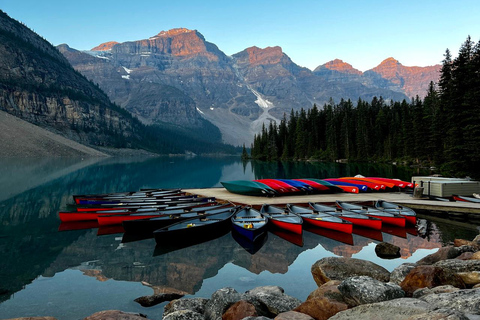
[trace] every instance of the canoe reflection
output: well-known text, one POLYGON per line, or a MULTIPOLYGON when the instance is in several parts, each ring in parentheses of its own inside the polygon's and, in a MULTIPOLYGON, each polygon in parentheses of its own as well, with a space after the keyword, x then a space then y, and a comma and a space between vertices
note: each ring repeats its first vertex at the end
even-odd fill
POLYGON ((266 232, 260 236, 254 241, 251 241, 239 233, 235 230, 232 230, 232 236, 235 241, 243 248, 249 253, 253 255, 254 254, 258 251, 264 246, 268 239, 268 233, 266 232))
POLYGON ((354 244, 353 237, 351 233, 346 233, 333 230, 305 225, 304 230, 336 241, 349 245, 353 245, 354 244))
POLYGON ((353 230, 353 234, 354 234, 367 238, 377 241, 382 242, 383 240, 383 236, 381 231, 369 228, 356 227, 354 226, 353 230))
POLYGON ((303 247, 303 233, 301 234, 294 233, 286 231, 282 229, 273 227, 269 229, 269 232, 293 244, 300 247, 303 247))

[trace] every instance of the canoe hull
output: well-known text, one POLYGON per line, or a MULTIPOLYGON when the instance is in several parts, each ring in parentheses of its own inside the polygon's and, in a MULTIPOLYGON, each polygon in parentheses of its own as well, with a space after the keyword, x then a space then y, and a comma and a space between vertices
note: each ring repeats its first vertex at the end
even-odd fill
POLYGON ((346 233, 352 233, 353 229, 353 227, 352 223, 345 223, 333 222, 315 219, 302 216, 302 219, 306 222, 313 226, 318 227, 329 229, 346 233))
POLYGON ((281 220, 274 217, 270 217, 272 218, 269 218, 270 223, 275 227, 291 232, 297 234, 302 234, 302 223, 294 223, 281 220))
POLYGON ((380 219, 376 219, 369 217, 370 219, 359 218, 343 216, 340 216, 341 218, 350 222, 354 225, 356 226, 377 230, 381 230, 382 226, 382 220, 380 219))

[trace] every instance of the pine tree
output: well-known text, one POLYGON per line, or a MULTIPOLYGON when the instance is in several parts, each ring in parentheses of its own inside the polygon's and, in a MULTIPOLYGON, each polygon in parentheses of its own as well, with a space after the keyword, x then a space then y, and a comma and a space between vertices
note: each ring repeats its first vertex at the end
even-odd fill
POLYGON ((249 156, 245 146, 245 144, 243 144, 242 154, 241 159, 244 160, 245 160, 249 159, 249 156))

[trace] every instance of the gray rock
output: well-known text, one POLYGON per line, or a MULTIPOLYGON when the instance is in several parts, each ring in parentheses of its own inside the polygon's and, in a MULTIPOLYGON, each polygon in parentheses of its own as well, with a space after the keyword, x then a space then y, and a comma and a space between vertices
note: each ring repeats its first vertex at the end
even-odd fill
POLYGON ((423 296, 430 294, 448 293, 453 292, 459 291, 460 289, 455 287, 451 285, 444 285, 442 286, 438 286, 433 288, 429 288, 427 287, 418 289, 414 292, 412 297, 417 299, 423 296))
POLYGON ((345 280, 337 287, 343 295, 345 302, 351 307, 359 305, 380 302, 400 298, 402 298, 406 295, 399 285, 390 283, 385 283, 375 279, 365 276, 360 276, 356 277, 352 277, 345 280))
POLYGON ((280 295, 284 294, 284 290, 282 287, 276 286, 261 286, 252 289, 245 292, 245 294, 249 295, 254 296, 258 294, 265 294, 276 295, 280 295))
POLYGON ((427 302, 431 307, 433 309, 437 309, 446 308, 462 312, 467 315, 469 314, 480 315, 480 289, 467 289, 465 290, 460 290, 456 292, 448 293, 432 294, 421 297, 420 300, 427 302))
POLYGON ((453 259, 460 255, 460 254, 464 252, 463 249, 459 249, 458 247, 448 246, 439 249, 438 251, 423 258, 415 263, 418 265, 431 265, 439 261, 449 259, 453 259))
POLYGON ((315 319, 306 314, 298 312, 293 311, 289 311, 280 314, 273 319, 276 320, 313 320, 315 319))
POLYGON ((423 314, 413 316, 407 319, 410 320, 468 320, 470 319, 461 312, 448 309, 439 309, 434 311, 433 311, 423 314))
POLYGON ((171 313, 165 316, 165 314, 162 319, 163 320, 204 320, 204 316, 201 314, 191 310, 179 310, 171 313))
POLYGON ((397 246, 389 243, 383 242, 380 243, 375 246, 375 253, 376 253, 378 257, 388 259, 396 258, 400 257, 400 247, 397 246))
POLYGON ((242 300, 242 295, 233 288, 227 287, 218 290, 212 294, 211 299, 206 303, 205 308, 205 319, 210 320, 221 320, 223 313, 231 306, 238 301, 242 300))
POLYGON ((372 262, 358 259, 341 257, 329 257, 318 260, 311 268, 311 272, 316 283, 320 286, 331 280, 344 280, 347 278, 354 276, 367 276, 381 281, 388 282, 390 277, 390 272, 384 268, 372 262))
POLYGON ((161 294, 156 294, 148 296, 143 296, 135 299, 134 301, 140 304, 141 306, 146 307, 150 307, 166 301, 169 301, 181 298, 183 296, 182 294, 170 293, 165 293, 161 294))
POLYGON ((289 311, 295 308, 301 304, 301 301, 299 299, 289 296, 285 294, 283 288, 276 286, 266 286, 262 287, 258 287, 254 289, 247 291, 244 295, 244 299, 251 303, 255 305, 258 313, 263 315, 270 316, 276 316, 281 313, 289 311))
POLYGON ((404 280, 406 275, 416 266, 414 263, 405 263, 401 265, 400 265, 393 270, 390 275, 390 282, 394 283, 395 284, 399 284, 404 280))
POLYGON ((125 312, 117 310, 104 310, 106 311, 101 311, 93 314, 83 319, 86 320, 148 320, 145 315, 137 313, 133 313, 125 312))
POLYGON ((201 298, 188 298, 186 299, 182 299, 174 300, 169 303, 164 307, 164 311, 163 315, 164 317, 172 313, 177 311, 188 310, 201 314, 205 313, 205 307, 209 299, 201 298))
POLYGON ((357 307, 340 312, 329 319, 331 320, 405 320, 416 315, 424 314, 430 311, 428 303, 417 299, 407 298, 402 298, 376 303, 357 306, 357 307))

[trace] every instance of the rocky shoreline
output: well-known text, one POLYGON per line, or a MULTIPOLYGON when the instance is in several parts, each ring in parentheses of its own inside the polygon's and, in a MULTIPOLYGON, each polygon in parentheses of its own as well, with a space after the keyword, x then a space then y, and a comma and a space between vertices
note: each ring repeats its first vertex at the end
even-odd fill
MULTIPOLYGON (((182 294, 161 293, 135 300, 145 306, 171 300, 164 308, 163 320, 309 320, 313 319, 354 320, 386 319, 393 320, 431 320, 442 319, 455 320, 480 319, 480 234, 473 241, 457 239, 450 245, 441 248, 435 253, 427 256, 415 263, 404 263, 390 272, 382 267, 371 262, 353 258, 329 257, 318 260, 311 268, 311 274, 318 287, 303 302, 296 298, 287 295, 280 286, 263 286, 241 293, 232 288, 222 288, 213 293, 210 298, 181 298, 182 294)), ((117 310, 109 310, 95 313, 83 320, 142 320, 149 319, 147 315, 122 312, 117 310)), ((381 242, 376 253, 394 257, 396 253, 395 247, 381 242)), ((36 318, 16 318, 21 319, 56 320, 50 316, 36 318)))

